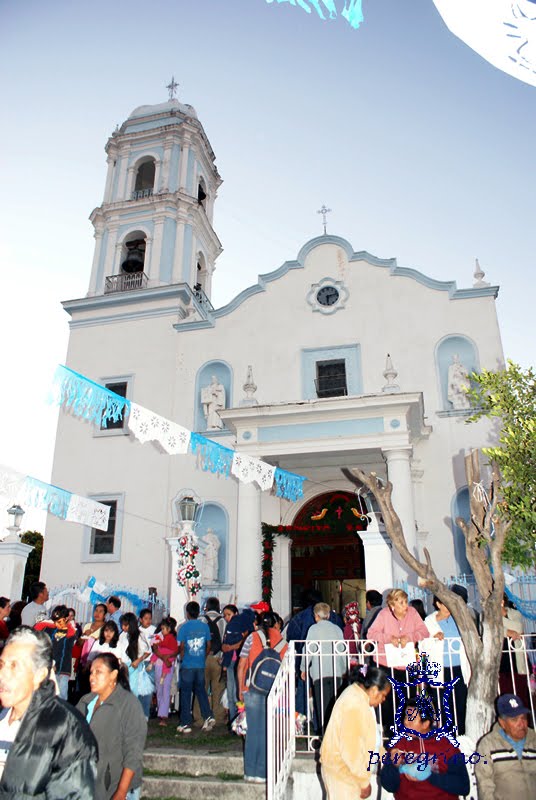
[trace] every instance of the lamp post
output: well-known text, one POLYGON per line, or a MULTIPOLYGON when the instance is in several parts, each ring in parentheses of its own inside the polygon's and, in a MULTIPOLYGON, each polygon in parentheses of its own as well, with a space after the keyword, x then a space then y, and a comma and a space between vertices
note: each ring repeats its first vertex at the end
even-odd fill
POLYGON ((197 523, 198 512, 202 505, 200 497, 191 489, 186 489, 181 492, 175 502, 175 506, 177 513, 177 536, 167 538, 171 553, 171 572, 169 602, 170 611, 179 621, 184 619, 184 606, 191 599, 196 597, 200 589, 199 570, 195 562, 195 558, 198 552, 198 542, 195 530, 197 523))
POLYGON ((20 505, 16 504, 6 510, 11 524, 6 528, 10 532, 5 541, 19 541, 19 535, 22 522, 25 512, 20 505))

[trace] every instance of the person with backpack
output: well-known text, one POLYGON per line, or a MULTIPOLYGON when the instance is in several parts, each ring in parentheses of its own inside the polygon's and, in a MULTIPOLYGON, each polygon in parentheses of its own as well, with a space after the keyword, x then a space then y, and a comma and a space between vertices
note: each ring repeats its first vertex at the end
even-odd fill
MULTIPOLYGON (((225 688, 225 683, 222 665, 222 644, 226 623, 220 611, 220 600, 216 597, 208 597, 204 605, 204 614, 198 618, 208 625, 211 635, 210 650, 206 656, 205 667, 205 687, 212 713, 217 725, 226 724, 226 710, 221 703, 222 698, 225 688)), ((195 724, 200 724, 202 720, 198 702, 196 697, 193 712, 195 724)))
POLYGON ((272 610, 256 615, 254 632, 250 634, 245 641, 241 651, 237 671, 239 700, 245 702, 247 729, 244 751, 244 780, 253 783, 265 783, 267 775, 267 731, 266 710, 267 698, 288 646, 276 626, 276 618, 272 610))

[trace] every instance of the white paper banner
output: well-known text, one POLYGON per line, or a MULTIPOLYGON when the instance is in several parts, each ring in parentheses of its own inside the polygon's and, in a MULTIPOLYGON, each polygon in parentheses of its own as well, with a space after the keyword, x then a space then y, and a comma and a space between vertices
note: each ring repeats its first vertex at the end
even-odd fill
POLYGON ((132 403, 128 420, 128 428, 140 442, 144 443, 155 440, 168 454, 187 454, 190 438, 190 432, 181 426, 164 418, 137 404, 132 403))
POLYGON ((110 506, 98 502, 89 498, 85 498, 74 494, 71 497, 66 517, 67 521, 75 522, 105 531, 108 529, 110 506))
POLYGON ((231 473, 244 483, 256 482, 262 490, 267 490, 272 487, 274 480, 275 467, 253 457, 238 453, 234 453, 231 469, 231 473))

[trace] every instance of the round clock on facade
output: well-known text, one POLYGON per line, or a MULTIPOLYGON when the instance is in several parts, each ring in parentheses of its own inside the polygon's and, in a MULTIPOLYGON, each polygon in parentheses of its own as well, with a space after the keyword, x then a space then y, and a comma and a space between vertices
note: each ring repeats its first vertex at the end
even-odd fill
POLYGON ((319 289, 316 295, 316 299, 319 304, 326 307, 332 306, 338 301, 340 296, 339 291, 335 286, 325 285, 319 289))

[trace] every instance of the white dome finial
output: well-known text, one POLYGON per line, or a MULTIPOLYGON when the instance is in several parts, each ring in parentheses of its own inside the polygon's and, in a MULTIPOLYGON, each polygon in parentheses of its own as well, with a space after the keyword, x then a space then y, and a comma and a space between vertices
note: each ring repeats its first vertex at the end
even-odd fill
POLYGON ((400 391, 399 385, 395 383, 398 373, 393 364, 390 354, 388 353, 386 357, 386 366, 383 375, 386 380, 386 384, 382 387, 382 392, 387 393, 396 393, 400 391))
POLYGON ((487 287, 491 285, 487 282, 483 281, 485 274, 480 265, 477 257, 475 260, 475 267, 474 276, 475 280, 473 284, 473 288, 487 287))

